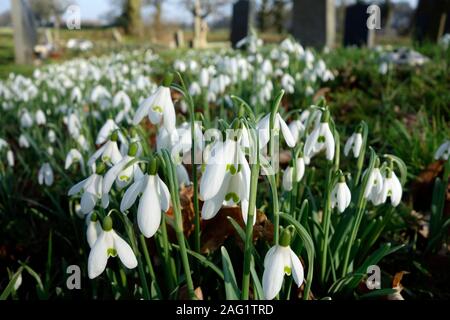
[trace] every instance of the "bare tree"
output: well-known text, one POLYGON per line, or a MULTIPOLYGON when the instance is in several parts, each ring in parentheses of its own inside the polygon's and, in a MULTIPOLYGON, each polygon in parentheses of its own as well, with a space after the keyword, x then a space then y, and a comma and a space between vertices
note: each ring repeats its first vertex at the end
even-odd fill
POLYGON ((208 27, 207 25, 206 18, 212 14, 218 12, 220 8, 231 3, 229 0, 183 0, 185 5, 192 14, 194 18, 194 34, 193 47, 203 47, 206 40, 206 35, 208 27))
POLYGON ((162 13, 164 0, 144 0, 144 6, 150 6, 154 8, 154 11, 152 19, 152 25, 157 34, 162 30, 162 13))
POLYGON ((142 30, 141 9, 142 4, 141 0, 124 0, 123 5, 123 11, 122 16, 125 32, 130 35, 139 36, 142 30))
POLYGON ((257 14, 257 18, 259 29, 263 32, 267 30, 270 23, 269 18, 269 0, 261 0, 260 8, 259 9, 257 14))

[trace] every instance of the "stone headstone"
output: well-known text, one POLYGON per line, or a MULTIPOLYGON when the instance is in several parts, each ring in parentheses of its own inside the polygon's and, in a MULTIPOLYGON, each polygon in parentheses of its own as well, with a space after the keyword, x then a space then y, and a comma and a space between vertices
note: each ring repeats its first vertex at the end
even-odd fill
POLYGON ((253 14, 254 6, 253 1, 249 0, 238 0, 233 6, 233 12, 231 26, 231 31, 230 38, 233 48, 236 48, 237 43, 241 40, 247 37, 250 32, 250 29, 253 23, 253 14))
POLYGON ((185 46, 185 43, 184 34, 183 30, 180 29, 176 31, 174 35, 175 44, 177 48, 181 48, 185 46))
POLYGON ((123 38, 121 33, 120 32, 117 28, 113 28, 112 31, 113 38, 117 43, 121 43, 123 42, 123 38))
POLYGON ((420 0, 415 15, 415 24, 414 37, 416 41, 423 42, 428 41, 437 42, 442 35, 450 32, 450 0, 420 0))
POLYGON ((362 46, 373 47, 375 38, 375 30, 370 30, 367 26, 367 22, 368 16, 367 9, 369 5, 362 3, 357 3, 346 8, 345 18, 344 29, 344 46, 362 46))
POLYGON ((325 46, 330 48, 334 46, 336 22, 336 17, 335 0, 294 0, 293 2, 291 31, 294 37, 304 46, 311 46, 317 48, 321 48, 325 46))
POLYGON ((29 64, 33 62, 34 52, 34 48, 37 42, 37 37, 36 26, 33 14, 26 1, 24 0, 11 0, 11 14, 13 26, 15 55, 15 62, 18 64, 29 64))

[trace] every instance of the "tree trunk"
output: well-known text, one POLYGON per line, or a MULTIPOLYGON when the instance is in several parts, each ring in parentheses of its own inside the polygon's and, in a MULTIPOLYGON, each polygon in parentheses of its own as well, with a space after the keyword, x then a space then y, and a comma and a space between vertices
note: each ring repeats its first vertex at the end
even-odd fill
POLYGON ((141 32, 142 25, 141 18, 141 0, 126 0, 125 3, 124 13, 125 21, 125 30, 128 35, 140 36, 141 32))

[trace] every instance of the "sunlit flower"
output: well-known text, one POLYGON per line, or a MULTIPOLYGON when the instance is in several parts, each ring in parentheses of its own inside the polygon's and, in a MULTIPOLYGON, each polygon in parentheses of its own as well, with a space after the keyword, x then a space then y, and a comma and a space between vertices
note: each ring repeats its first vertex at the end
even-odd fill
MULTIPOLYGON (((288 166, 284 172, 283 177, 282 183, 283 189, 287 191, 291 191, 293 187, 293 183, 294 167, 290 165, 291 166, 288 166)), ((303 178, 305 170, 305 163, 303 157, 300 157, 296 159, 296 177, 295 181, 298 182, 303 178)))
POLYGON ((347 141, 344 148, 344 155, 347 156, 349 155, 350 151, 352 151, 354 157, 357 158, 359 157, 363 141, 362 133, 358 132, 354 132, 347 141))
POLYGON ((379 168, 378 167, 374 167, 370 173, 365 172, 364 175, 369 174, 366 187, 364 193, 364 197, 375 205, 377 205, 381 204, 381 199, 380 195, 383 189, 383 177, 379 168))
POLYGON ((102 127, 99 132, 96 139, 96 144, 99 145, 103 144, 104 142, 108 140, 113 131, 117 130, 118 128, 117 124, 112 119, 108 119, 102 127))
POLYGON ((97 213, 93 212, 87 215, 86 216, 86 222, 87 226, 86 231, 86 238, 90 248, 92 248, 102 231, 102 227, 99 221, 98 222, 98 218, 97 213))
POLYGON ((127 190, 124 195, 121 202, 120 209, 123 212, 129 209, 134 203, 141 192, 142 194, 138 207, 137 218, 138 226, 143 235, 148 238, 153 236, 159 228, 161 221, 161 212, 167 212, 170 205, 170 193, 165 183, 158 176, 155 171, 154 174, 146 174, 142 177, 134 182, 127 190))
POLYGON ((435 159, 438 160, 443 160, 447 161, 449 159, 450 151, 450 140, 447 140, 439 147, 434 156, 435 159))
POLYGON ((325 149, 327 160, 331 161, 334 159, 335 149, 335 144, 334 137, 330 129, 328 122, 328 117, 324 117, 324 118, 320 124, 311 132, 306 139, 304 150, 305 157, 311 158, 325 149))
POLYGON ((48 163, 44 163, 41 167, 38 173, 38 183, 41 185, 45 184, 45 185, 49 186, 53 185, 54 179, 54 175, 53 170, 50 164, 48 163))
POLYGON ((102 207, 106 208, 109 204, 109 197, 107 193, 103 193, 102 187, 103 179, 101 175, 105 170, 105 166, 101 163, 96 167, 96 172, 87 178, 76 184, 68 191, 68 196, 72 196, 81 192, 83 192, 80 203, 81 207, 81 212, 85 214, 91 213, 97 203, 101 198, 102 207))
POLYGON ((146 115, 148 115, 150 122, 154 124, 158 124, 162 122, 164 127, 171 133, 175 130, 176 122, 176 116, 174 107, 171 96, 170 88, 167 86, 160 86, 153 95, 146 99, 142 102, 137 110, 133 119, 133 124, 135 125, 139 124, 146 115))
MULTIPOLYGON (((289 128, 278 112, 274 119, 273 129, 277 132, 281 131, 285 141, 288 146, 292 148, 295 146, 295 140, 290 131, 289 128)), ((259 121, 256 128, 259 134, 259 138, 260 148, 264 148, 268 143, 270 139, 270 113, 263 118, 259 121)))
POLYGON ((108 258, 118 256, 126 268, 131 269, 137 267, 137 259, 132 249, 112 228, 112 220, 108 215, 103 222, 103 228, 89 254, 88 263, 88 275, 90 279, 93 279, 100 275, 105 269, 107 264, 108 258))
POLYGON ((340 181, 336 184, 331 193, 331 207, 333 208, 337 207, 337 208, 340 213, 344 212, 346 208, 350 205, 351 199, 351 194, 350 190, 347 185, 343 176, 342 175, 340 181))
POLYGON ((65 170, 69 169, 73 163, 78 162, 83 170, 84 166, 83 156, 81 154, 77 149, 71 149, 68 153, 65 160, 65 170))
POLYGON ((401 184, 394 171, 388 168, 383 180, 383 189, 379 195, 381 203, 385 203, 388 197, 389 198, 393 207, 397 207, 401 201, 402 195, 402 188, 401 184))
POLYGON ((291 234, 286 235, 290 230, 284 229, 280 238, 280 245, 273 246, 267 253, 264 260, 263 287, 264 295, 266 299, 271 300, 275 298, 281 289, 283 283, 284 275, 292 275, 297 286, 300 287, 304 280, 304 271, 300 260, 290 247, 291 234))
POLYGON ((35 117, 36 123, 39 125, 45 125, 46 123, 46 118, 45 113, 41 110, 40 109, 36 112, 35 117))

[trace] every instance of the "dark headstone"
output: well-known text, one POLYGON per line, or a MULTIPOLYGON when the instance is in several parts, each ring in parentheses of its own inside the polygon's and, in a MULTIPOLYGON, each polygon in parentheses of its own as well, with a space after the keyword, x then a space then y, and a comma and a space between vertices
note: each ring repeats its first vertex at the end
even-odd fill
POLYGON ((231 26, 231 34, 230 36, 233 49, 236 48, 236 44, 241 40, 248 36, 251 27, 253 23, 253 1, 249 0, 238 0, 233 6, 233 12, 231 26))
POLYGON ((302 45, 320 48, 325 46, 330 47, 334 47, 336 22, 335 1, 333 0, 294 0, 293 3, 292 24, 291 31, 294 36, 302 45))
POLYGON ((175 44, 177 48, 181 48, 185 46, 184 34, 183 30, 180 29, 176 31, 174 35, 175 44))
POLYGON ((430 41, 435 43, 444 34, 450 32, 450 0, 420 0, 416 10, 414 36, 415 40, 422 42, 430 41))
POLYGON ((372 47, 374 43, 375 30, 370 30, 367 26, 367 20, 369 16, 367 12, 369 5, 361 3, 357 3, 346 8, 344 28, 344 46, 365 46, 372 47))

